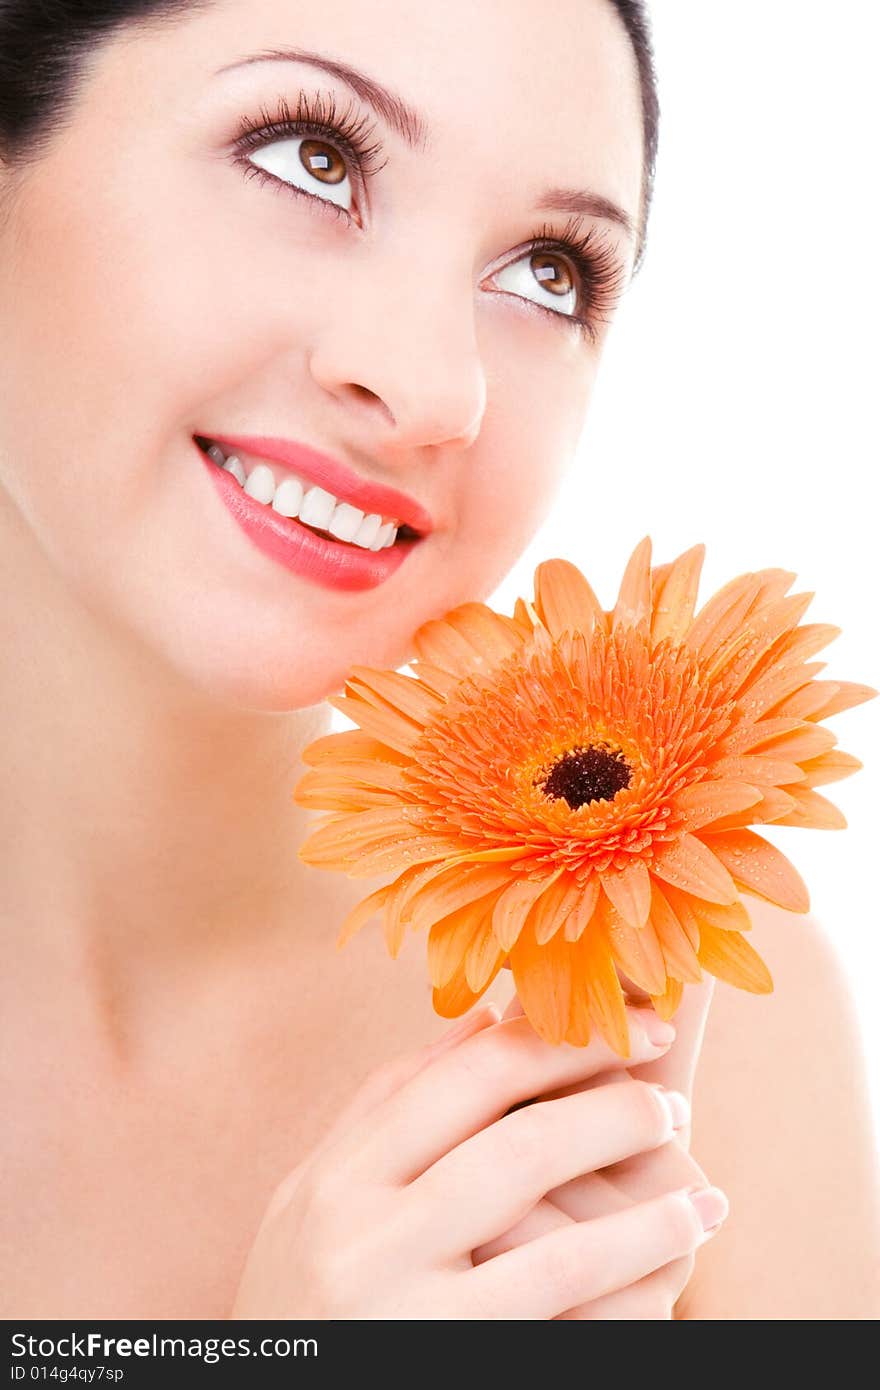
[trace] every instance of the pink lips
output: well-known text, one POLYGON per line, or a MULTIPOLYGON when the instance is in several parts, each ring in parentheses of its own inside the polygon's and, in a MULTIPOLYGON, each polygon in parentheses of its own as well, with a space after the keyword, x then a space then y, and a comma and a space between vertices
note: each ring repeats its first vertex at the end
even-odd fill
MULTIPOLYGON (((295 519, 285 517, 250 497, 231 474, 213 462, 194 441, 194 447, 221 499, 239 526, 259 550, 288 569, 325 587, 351 591, 371 589, 381 584, 396 571, 415 547, 422 543, 420 539, 398 540, 390 547, 374 552, 320 536, 295 519)), ((217 443, 227 443, 245 449, 244 443, 217 439, 217 443)), ((291 471, 301 471, 290 463, 291 471)), ((401 515, 390 509, 389 515, 401 515)))
POLYGON ((349 502, 367 514, 375 513, 386 519, 394 519, 406 524, 422 536, 434 529, 432 518, 420 504, 400 491, 360 477, 339 461, 308 446, 277 437, 257 436, 228 436, 212 434, 208 437, 229 451, 238 450, 282 465, 290 471, 333 494, 340 501, 349 502))

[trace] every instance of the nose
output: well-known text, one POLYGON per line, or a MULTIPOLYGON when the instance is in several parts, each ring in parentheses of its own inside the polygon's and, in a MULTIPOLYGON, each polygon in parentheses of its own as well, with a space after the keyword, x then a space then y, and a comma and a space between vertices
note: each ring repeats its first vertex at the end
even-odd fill
POLYGON ((399 263, 388 267, 387 275, 374 269, 325 319, 309 359, 312 378, 357 421, 361 438, 368 432, 374 447, 392 450, 430 445, 470 446, 479 433, 486 406, 486 377, 476 338, 471 289, 450 291, 448 279, 439 276, 435 264, 429 288, 422 277, 402 280, 399 263))

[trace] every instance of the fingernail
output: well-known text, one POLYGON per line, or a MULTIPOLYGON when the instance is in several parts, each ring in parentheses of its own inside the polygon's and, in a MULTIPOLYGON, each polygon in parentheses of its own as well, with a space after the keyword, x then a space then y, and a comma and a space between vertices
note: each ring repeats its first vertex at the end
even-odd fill
POLYGON ((717 1232, 729 1212, 729 1202, 724 1192, 719 1188, 712 1186, 688 1189, 687 1195, 700 1217, 704 1231, 703 1241, 707 1240, 717 1232))
POLYGON ((690 1105, 685 1095, 675 1090, 670 1090, 657 1083, 652 1083, 669 1110, 673 1129, 677 1130, 689 1123, 691 1111, 690 1105))
POLYGON ((671 1043, 677 1034, 673 1024, 663 1020, 651 1009, 640 1009, 635 1012, 635 1016, 647 1034, 649 1041, 657 1045, 661 1045, 671 1043))

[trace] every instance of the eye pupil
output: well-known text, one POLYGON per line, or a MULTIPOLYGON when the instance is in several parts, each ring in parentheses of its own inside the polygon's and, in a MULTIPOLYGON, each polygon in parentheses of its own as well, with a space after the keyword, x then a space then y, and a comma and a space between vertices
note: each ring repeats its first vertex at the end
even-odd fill
POLYGON ((347 168, 344 160, 336 149, 329 143, 316 139, 305 139, 300 143, 299 156, 302 165, 310 175, 327 184, 336 184, 343 181, 347 173, 347 168))
POLYGON ((542 285, 553 293, 562 296, 569 294, 574 287, 568 270, 560 260, 549 253, 536 252, 531 255, 530 265, 533 272, 542 285))

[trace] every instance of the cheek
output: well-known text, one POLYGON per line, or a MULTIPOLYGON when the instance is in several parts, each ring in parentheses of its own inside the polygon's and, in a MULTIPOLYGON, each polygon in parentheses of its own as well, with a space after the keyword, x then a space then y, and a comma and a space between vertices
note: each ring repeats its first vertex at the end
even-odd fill
POLYGON ((457 571, 460 590, 471 589, 466 597, 485 596, 493 590, 519 557, 551 512, 560 485, 576 449, 592 387, 594 368, 585 353, 560 362, 560 354, 546 353, 542 360, 538 335, 524 335, 511 365, 511 345, 506 347, 505 374, 509 381, 488 404, 484 429, 461 476, 457 571))

